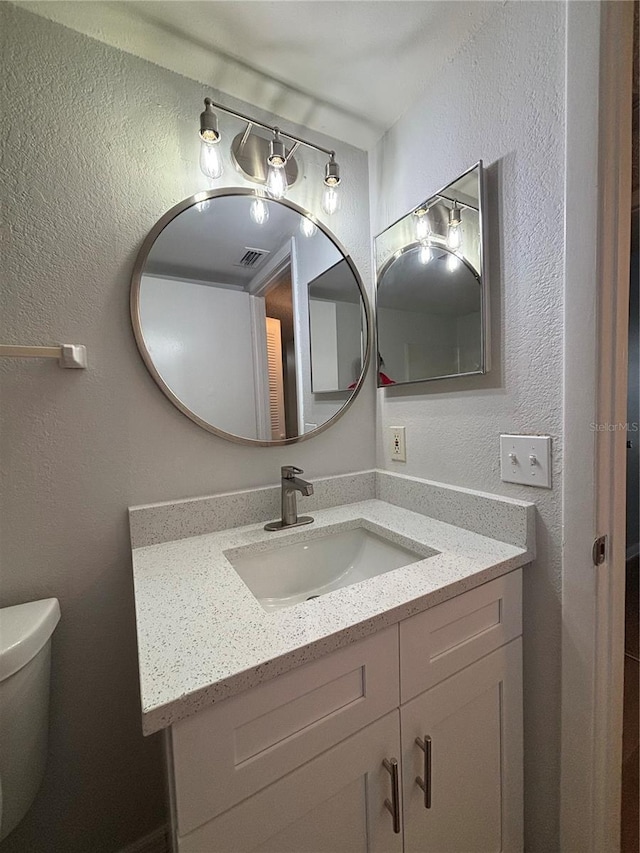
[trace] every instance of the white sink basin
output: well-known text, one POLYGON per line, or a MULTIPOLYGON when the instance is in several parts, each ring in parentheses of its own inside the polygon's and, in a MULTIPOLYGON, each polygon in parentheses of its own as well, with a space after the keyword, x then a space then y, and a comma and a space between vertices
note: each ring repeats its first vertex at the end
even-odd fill
POLYGON ((436 554, 434 550, 422 547, 411 550, 386 539, 362 526, 280 546, 275 543, 272 549, 256 552, 253 547, 226 552, 225 555, 241 578, 263 607, 268 611, 287 607, 416 562, 436 554))

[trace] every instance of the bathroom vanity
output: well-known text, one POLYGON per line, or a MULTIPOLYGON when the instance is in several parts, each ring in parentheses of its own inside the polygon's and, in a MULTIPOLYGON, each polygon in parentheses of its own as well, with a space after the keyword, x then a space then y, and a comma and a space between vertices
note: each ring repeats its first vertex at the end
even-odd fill
POLYGON ((521 568, 533 558, 533 505, 377 471, 316 481, 316 493, 303 507, 314 514, 314 524, 291 531, 264 531, 279 496, 274 488, 130 510, 144 733, 165 729, 175 849, 181 853, 340 851, 517 851, 522 849, 522 747, 521 568), (322 559, 309 571, 304 557, 346 535, 328 565, 336 564, 353 535, 368 542, 378 573, 362 578, 340 571, 318 578, 322 559), (249 573, 254 559, 265 568, 259 584, 249 573), (230 528, 231 518, 241 523, 257 515, 263 522, 230 528), (289 566, 299 564, 298 588, 289 566))

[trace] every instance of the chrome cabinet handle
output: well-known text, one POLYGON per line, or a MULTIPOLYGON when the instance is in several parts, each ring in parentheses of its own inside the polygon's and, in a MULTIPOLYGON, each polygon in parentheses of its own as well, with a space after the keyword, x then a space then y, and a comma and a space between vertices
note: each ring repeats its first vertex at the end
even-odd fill
POLYGON ((431 809, 431 791, 432 785, 431 781, 432 769, 432 742, 430 737, 425 735, 424 740, 418 737, 414 741, 424 753, 424 763, 423 778, 418 776, 415 780, 417 785, 420 787, 424 794, 424 805, 425 809, 431 809))
POLYGON ((392 797, 391 801, 387 798, 384 802, 385 808, 391 813, 393 820, 393 831, 396 835, 400 833, 400 813, 399 790, 399 780, 398 761, 394 757, 389 760, 385 759, 382 761, 384 768, 391 774, 392 788, 392 797))

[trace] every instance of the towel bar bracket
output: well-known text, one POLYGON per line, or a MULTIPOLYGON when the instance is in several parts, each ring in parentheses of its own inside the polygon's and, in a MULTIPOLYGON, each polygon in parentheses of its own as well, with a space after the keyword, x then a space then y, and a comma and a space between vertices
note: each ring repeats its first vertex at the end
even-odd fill
POLYGON ((23 358, 40 358, 57 359, 60 368, 81 369, 87 368, 87 357, 85 345, 67 344, 55 346, 43 347, 37 346, 22 346, 0 345, 0 357, 23 358))

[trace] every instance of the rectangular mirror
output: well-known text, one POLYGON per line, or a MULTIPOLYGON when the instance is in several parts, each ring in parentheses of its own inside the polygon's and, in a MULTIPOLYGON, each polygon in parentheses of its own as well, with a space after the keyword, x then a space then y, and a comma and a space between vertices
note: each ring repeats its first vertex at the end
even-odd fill
POLYGON ((481 161, 452 183, 420 204, 375 238, 375 252, 377 279, 376 315, 378 354, 378 386, 407 383, 487 373, 489 367, 488 314, 488 284, 485 267, 485 238, 483 223, 483 170, 481 161))

